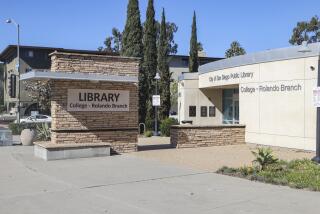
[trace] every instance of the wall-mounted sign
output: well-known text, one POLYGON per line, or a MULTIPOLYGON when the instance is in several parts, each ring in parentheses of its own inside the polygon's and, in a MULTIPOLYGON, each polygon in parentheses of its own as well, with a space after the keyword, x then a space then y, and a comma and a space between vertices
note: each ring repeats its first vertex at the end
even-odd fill
POLYGON ((152 105, 155 106, 160 106, 160 95, 153 95, 152 100, 152 105))
POLYGON ((318 87, 314 89, 313 92, 313 102, 315 107, 320 107, 320 87, 318 87))
POLYGON ((129 111, 129 91, 117 90, 106 90, 84 89, 68 89, 67 105, 67 110, 72 112, 73 111, 129 111))

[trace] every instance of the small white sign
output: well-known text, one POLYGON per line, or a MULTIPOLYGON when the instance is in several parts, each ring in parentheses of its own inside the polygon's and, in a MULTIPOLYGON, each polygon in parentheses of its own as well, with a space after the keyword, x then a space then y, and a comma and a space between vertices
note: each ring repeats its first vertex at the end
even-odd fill
POLYGON ((67 106, 67 110, 71 112, 76 111, 110 111, 114 112, 119 111, 117 112, 129 111, 129 91, 117 90, 106 90, 84 89, 68 89, 67 106))
POLYGON ((160 106, 160 95, 153 95, 152 100, 152 105, 155 106, 160 106))
POLYGON ((313 102, 315 107, 320 107, 320 87, 318 87, 314 89, 313 92, 313 102))

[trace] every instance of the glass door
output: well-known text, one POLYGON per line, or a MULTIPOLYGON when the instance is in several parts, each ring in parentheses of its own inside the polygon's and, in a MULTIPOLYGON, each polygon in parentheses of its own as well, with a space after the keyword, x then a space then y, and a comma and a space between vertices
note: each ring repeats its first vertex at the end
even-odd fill
POLYGON ((223 92, 223 116, 223 124, 239 124, 239 90, 237 89, 224 89, 223 92))

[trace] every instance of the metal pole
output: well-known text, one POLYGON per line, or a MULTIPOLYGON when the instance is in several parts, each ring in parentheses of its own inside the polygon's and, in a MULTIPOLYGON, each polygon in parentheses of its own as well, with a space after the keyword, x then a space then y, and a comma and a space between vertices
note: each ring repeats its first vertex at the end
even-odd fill
MULTIPOLYGON (((316 122, 317 120, 316 125, 316 155, 313 159, 313 161, 318 162, 316 163, 320 163, 320 107, 317 107, 317 117, 316 122)), ((319 59, 318 66, 319 64, 318 69, 318 75, 317 86, 320 87, 320 61, 319 59)))
POLYGON ((18 65, 18 69, 17 67, 18 73, 18 107, 17 118, 17 122, 20 123, 20 27, 18 23, 17 25, 17 32, 18 30, 17 35, 18 33, 17 49, 18 65))
MULTIPOLYGON (((157 111, 158 109, 156 105, 155 107, 155 136, 158 136, 158 131, 157 128, 158 130, 157 123, 157 111)), ((158 81, 156 78, 156 91, 155 95, 158 95, 158 83, 157 85, 158 81)))

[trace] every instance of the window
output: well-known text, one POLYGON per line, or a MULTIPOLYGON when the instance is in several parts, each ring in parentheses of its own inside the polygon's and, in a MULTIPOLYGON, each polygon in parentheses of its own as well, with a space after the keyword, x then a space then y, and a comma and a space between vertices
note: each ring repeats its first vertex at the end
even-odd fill
POLYGON ((215 106, 209 106, 209 117, 215 117, 216 111, 215 106))
POLYGON ((196 106, 189 106, 189 117, 196 117, 196 106))
POLYGON ((32 50, 28 50, 30 51, 27 51, 27 57, 32 58, 34 57, 34 52, 32 50))
POLYGON ((207 117, 207 106, 201 106, 201 117, 207 117))

